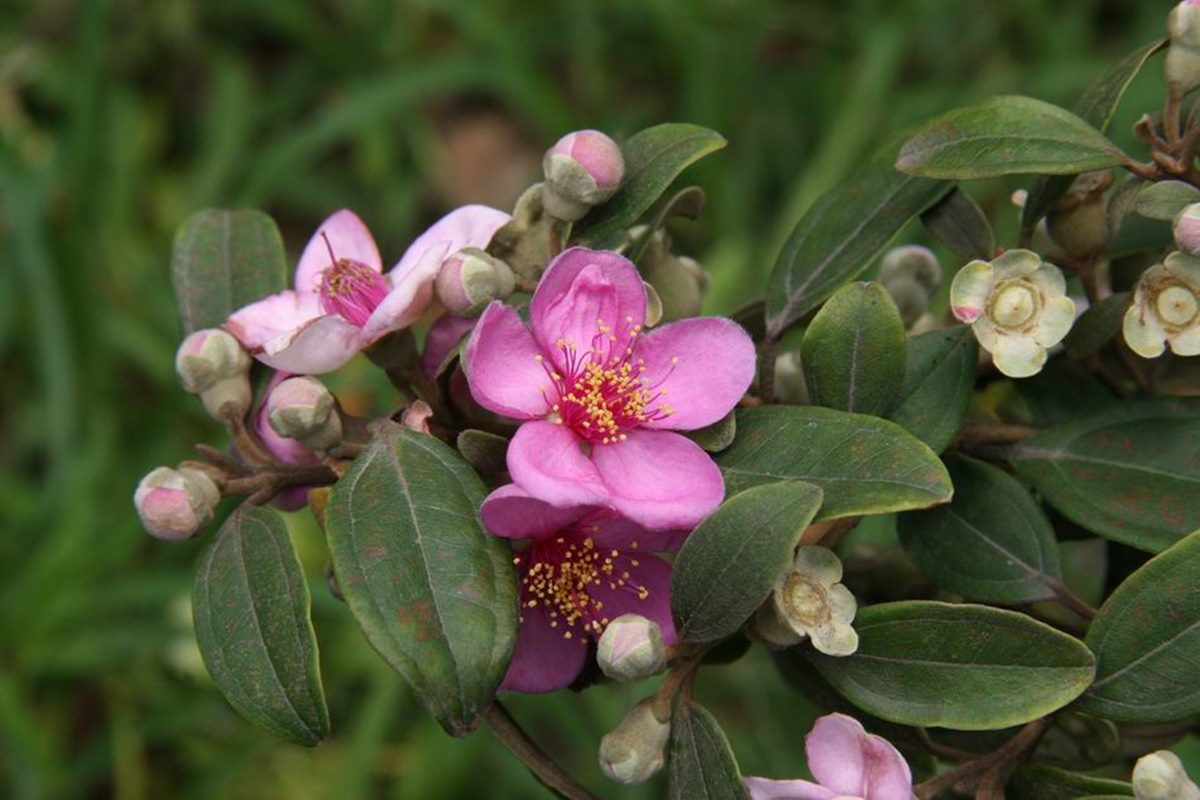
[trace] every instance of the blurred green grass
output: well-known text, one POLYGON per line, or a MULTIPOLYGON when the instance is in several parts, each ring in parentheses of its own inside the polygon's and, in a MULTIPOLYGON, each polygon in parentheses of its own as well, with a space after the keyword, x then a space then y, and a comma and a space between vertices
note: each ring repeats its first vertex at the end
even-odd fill
MULTIPOLYGON (((139 530, 129 499, 139 475, 157 464, 181 460, 195 441, 215 440, 216 429, 174 384, 172 358, 179 334, 167 277, 171 235, 186 213, 203 206, 260 206, 277 217, 293 254, 322 216, 341 205, 356 208, 394 258, 415 231, 451 205, 471 201, 507 204, 536 174, 539 152, 567 129, 596 126, 621 135, 664 120, 695 121, 725 133, 730 147, 689 174, 710 196, 704 221, 678 228, 676 240, 714 271, 711 310, 728 311, 759 293, 778 246, 802 211, 887 135, 941 111, 998 92, 1018 92, 1065 104, 1126 52, 1160 35, 1168 3, 920 0, 895 3, 800 0, 446 0, 442 2, 170 0, 11 0, 0 7, 0 516, 0 795, 15 798, 522 798, 540 795, 531 778, 484 732, 459 742, 444 737, 402 685, 368 650, 347 614, 322 586, 323 543, 310 518, 297 514, 293 529, 314 583, 314 606, 336 735, 313 752, 278 743, 239 720, 196 666, 183 606, 202 541, 161 546, 139 530)), ((778 680, 762 652, 734 666, 710 670, 697 690, 724 723, 747 773, 796 775, 812 709, 778 680)), ((609 796, 594 760, 598 739, 640 695, 636 688, 601 688, 576 696, 513 699, 514 711, 584 780, 609 796)), ((1154 75, 1137 80, 1113 129, 1124 144, 1133 119, 1158 103, 1154 75)), ((1016 223, 1003 183, 972 189, 994 218, 1016 223)), ((343 377, 341 388, 376 387, 360 368, 343 377)), ((654 782, 620 796, 662 796, 654 782)))

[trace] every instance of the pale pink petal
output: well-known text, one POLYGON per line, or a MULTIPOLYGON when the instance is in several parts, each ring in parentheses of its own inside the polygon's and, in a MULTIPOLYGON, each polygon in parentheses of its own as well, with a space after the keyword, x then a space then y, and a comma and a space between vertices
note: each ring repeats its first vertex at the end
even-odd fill
POLYGON ((255 429, 267 450, 278 460, 287 464, 320 464, 320 457, 299 441, 292 438, 280 436, 269 423, 266 399, 274 388, 292 375, 292 373, 276 371, 262 395, 263 399, 255 413, 255 429))
POLYGON ((513 657, 501 687, 505 690, 526 693, 541 693, 554 691, 570 685, 582 670, 588 651, 588 637, 577 635, 570 639, 564 638, 562 625, 557 629, 550 627, 549 620, 541 605, 531 608, 523 604, 521 610, 521 620, 513 657))
POLYGON ((775 780, 758 777, 745 777, 743 782, 750 794, 751 800, 835 800, 839 797, 836 792, 808 781, 800 780, 775 780))
POLYGON ((575 247, 565 251, 553 260, 547 269, 532 299, 530 309, 531 326, 536 338, 560 370, 567 372, 570 358, 582 360, 590 351, 604 360, 624 354, 632 339, 645 323, 646 307, 646 289, 632 262, 616 253, 575 247))
POLYGON ((427 378, 433 379, 438 369, 450 354, 475 325, 476 320, 463 318, 448 313, 440 316, 431 327, 426 336, 421 357, 421 370, 427 378))
POLYGON ((541 349, 514 309, 498 301, 491 303, 478 321, 464 351, 463 368, 467 376, 473 399, 483 407, 501 415, 517 419, 530 419, 544 416, 550 409, 545 393, 552 388, 541 349))
POLYGON ((434 296, 433 282, 440 268, 440 259, 430 250, 426 258, 417 262, 414 268, 401 274, 394 272, 388 276, 391 289, 363 326, 362 333, 364 340, 369 343, 376 341, 388 333, 409 327, 429 308, 434 296))
POLYGON ((507 452, 507 466, 514 482, 530 494, 556 506, 605 505, 609 503, 608 492, 595 466, 581 450, 581 440, 567 428, 546 421, 536 420, 523 423, 509 445, 507 452))
POLYGON ((687 430, 697 429, 718 421, 731 411, 749 387, 755 373, 756 357, 753 341, 741 326, 729 319, 711 317, 681 320, 652 331, 635 344, 635 355, 645 368, 642 381, 647 388, 661 395, 649 410, 671 408, 671 414, 645 423, 646 427, 687 430))
POLYGON ((521 538, 542 539, 558 532, 577 522, 592 509, 585 507, 571 507, 559 508, 534 497, 514 484, 508 484, 492 492, 484 501, 481 508, 481 517, 485 527, 492 534, 508 538, 521 538))
POLYGON ((613 507, 629 518, 651 529, 690 528, 716 508, 724 498, 724 482, 720 471, 709 455, 691 440, 674 432, 636 429, 629 432, 625 440, 605 445, 595 445, 591 459, 609 491, 613 507))
POLYGON ((867 735, 864 748, 865 762, 867 774, 867 783, 864 797, 874 800, 912 800, 913 781, 910 769, 904 758, 896 748, 883 738, 875 735, 867 735))
POLYGON ((866 731, 858 721, 847 715, 836 713, 819 718, 806 738, 807 768, 822 786, 833 789, 836 793, 862 797, 866 794, 867 776, 866 731))
POLYGON ((267 342, 256 356, 262 362, 276 369, 302 375, 322 374, 338 369, 356 355, 363 345, 358 327, 336 315, 326 315, 313 320, 299 328, 267 342))
POLYGON ((483 205, 468 205, 451 211, 432 225, 411 244, 389 274, 395 281, 417 267, 418 263, 429 258, 432 252, 438 266, 445 257, 465 247, 486 248, 495 232, 510 220, 510 216, 503 212, 483 205))
POLYGON ((589 588, 589 595, 602 603, 604 616, 610 620, 625 614, 637 614, 658 623, 662 632, 664 643, 669 645, 678 642, 678 636, 674 625, 670 607, 671 565, 656 556, 634 552, 626 552, 613 558, 614 565, 630 576, 619 583, 615 574, 609 578, 602 577, 600 585, 589 588))
POLYGON ((320 273, 331 266, 330 249, 335 258, 356 261, 378 272, 382 272, 382 261, 375 241, 365 224, 358 216, 348 209, 340 209, 325 220, 310 239, 302 253, 296 269, 294 287, 297 292, 315 294, 320 284, 320 273))
POLYGON ((268 342, 299 328, 322 315, 316 295, 286 290, 243 307, 232 314, 225 324, 225 328, 240 341, 243 346, 252 352, 259 350, 268 342))

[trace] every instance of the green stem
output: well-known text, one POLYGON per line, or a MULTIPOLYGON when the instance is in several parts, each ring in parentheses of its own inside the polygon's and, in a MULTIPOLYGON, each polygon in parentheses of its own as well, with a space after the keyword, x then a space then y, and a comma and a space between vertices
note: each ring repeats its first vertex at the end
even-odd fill
POLYGON ((494 701, 485 714, 485 719, 493 732, 513 755, 521 761, 541 784, 558 796, 572 800, 599 800, 596 796, 576 781, 552 760, 521 728, 505 707, 498 701, 494 701))

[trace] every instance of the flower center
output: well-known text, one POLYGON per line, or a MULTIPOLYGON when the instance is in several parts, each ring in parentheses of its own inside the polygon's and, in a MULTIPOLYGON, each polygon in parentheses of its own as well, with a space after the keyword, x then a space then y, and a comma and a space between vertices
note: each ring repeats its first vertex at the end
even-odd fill
MULTIPOLYGON (((521 579, 521 608, 543 608, 552 628, 560 630, 565 639, 579 638, 586 642, 586 635, 600 636, 610 621, 604 602, 593 595, 596 590, 605 587, 610 591, 626 591, 634 593, 641 602, 649 598, 649 589, 631 579, 631 570, 641 565, 634 553, 598 548, 591 536, 559 536, 552 539, 538 542, 526 553, 513 559, 515 564, 529 563, 521 579)), ((632 541, 629 547, 636 552, 638 542, 632 541)))
POLYGON ((828 596, 824 588, 801 573, 793 572, 787 579, 783 588, 782 598, 785 612, 790 622, 796 623, 806 628, 812 628, 827 620, 830 614, 828 596))
MULTIPOLYGON (((658 389, 671 370, 651 385, 644 374, 646 369, 644 362, 634 356, 634 345, 643 328, 627 317, 629 345, 613 353, 612 343, 619 339, 602 319, 597 321, 598 333, 593 338, 590 348, 580 354, 574 343, 560 339, 555 345, 563 355, 565 374, 553 369, 540 354, 535 356, 551 380, 551 388, 543 388, 553 422, 567 426, 591 444, 607 444, 624 440, 627 431, 650 421, 667 417, 675 412, 671 406, 661 403, 667 391, 658 389)), ((672 368, 679 361, 676 357, 671 360, 672 368)))
POLYGON ((333 259, 331 266, 320 273, 318 291, 321 310, 327 314, 335 314, 361 328, 386 297, 389 291, 387 282, 383 275, 360 262, 349 259, 333 259))
POLYGON ((1188 325, 1197 315, 1200 310, 1200 305, 1195 294, 1187 288, 1177 285, 1171 285, 1161 291, 1156 298, 1155 307, 1160 318, 1170 326, 1181 327, 1188 325))
POLYGON ((998 292, 992 304, 990 317, 994 323, 1005 328, 1017 328, 1029 322, 1037 310, 1038 299, 1031 287, 1021 283, 1007 285, 998 292))

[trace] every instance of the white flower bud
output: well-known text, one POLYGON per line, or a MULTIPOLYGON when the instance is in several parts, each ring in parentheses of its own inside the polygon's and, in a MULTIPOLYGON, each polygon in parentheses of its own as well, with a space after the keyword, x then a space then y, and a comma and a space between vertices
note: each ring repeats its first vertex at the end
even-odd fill
POLYGON ((881 261, 879 276, 880 282, 886 284, 896 277, 904 276, 916 281, 931 295, 941 285, 943 274, 938 257, 928 248, 917 245, 906 245, 893 248, 886 253, 881 261))
POLYGON ((515 276, 507 264, 478 248, 468 247, 458 251, 444 261, 435 282, 435 291, 439 300, 451 314, 462 317, 475 317, 493 300, 507 298, 515 290, 515 276))
POLYGON ((664 750, 670 735, 670 722, 659 721, 653 710, 653 698, 647 698, 634 707, 618 726, 600 741, 599 758, 602 771, 612 780, 625 784, 634 784, 644 782, 661 770, 664 762, 664 750))
MULTIPOLYGON (((842 563, 830 549, 818 546, 803 546, 798 549, 791 569, 778 580, 772 596, 776 621, 788 625, 797 636, 808 636, 817 650, 828 655, 840 656, 853 654, 858 648, 858 635, 850 624, 856 614, 857 603, 851 592, 840 583, 842 576, 842 563)), ((770 635, 771 629, 763 625, 773 620, 755 618, 761 628, 759 632, 770 635)))
POLYGON ((1175 218, 1173 225, 1174 238, 1179 250, 1190 255, 1200 254, 1200 203, 1194 203, 1183 208, 1175 218))
POLYGON ((605 629, 598 642, 597 660, 604 674, 617 681, 624 682, 640 680, 659 672, 666 666, 666 651, 660 627, 656 622, 636 614, 625 614, 611 621, 605 629))
POLYGON ((1200 85, 1200 0, 1184 0, 1170 12, 1167 25, 1170 41, 1165 60, 1165 75, 1169 84, 1173 84, 1175 89, 1180 95, 1185 94, 1200 85))
POLYGON ((1134 795, 1137 800, 1200 800, 1200 788, 1188 778, 1181 761, 1173 752, 1161 750, 1141 757, 1134 767, 1132 780, 1134 795))
POLYGON ((185 390, 193 394, 200 394, 220 381, 243 376, 249 371, 252 361, 250 355, 232 335, 220 329, 206 329, 193 332, 183 341, 176 354, 176 371, 185 390))
POLYGON ((159 467, 144 476, 135 491, 134 503, 144 527, 152 536, 169 541, 178 541, 194 535, 211 520, 220 499, 220 492, 214 481, 204 472, 187 468, 179 469, 159 467))
POLYGON ((615 193, 624 177, 624 162, 619 146, 608 136, 598 131, 582 130, 565 135, 544 156, 543 167, 546 180, 543 195, 543 202, 546 212, 557 219, 570 222, 581 219, 591 207, 604 203, 615 193))
POLYGON ((281 436, 298 440, 311 449, 318 451, 327 450, 340 443, 343 433, 341 421, 334 396, 318 379, 308 376, 285 379, 273 389, 267 400, 267 417, 272 429, 281 436))
POLYGON ((1142 275, 1135 289, 1133 301, 1123 320, 1123 333, 1125 341, 1134 352, 1145 358, 1159 357, 1168 346, 1177 356, 1200 356, 1200 257, 1181 253, 1172 253, 1160 264, 1153 266, 1142 275))

